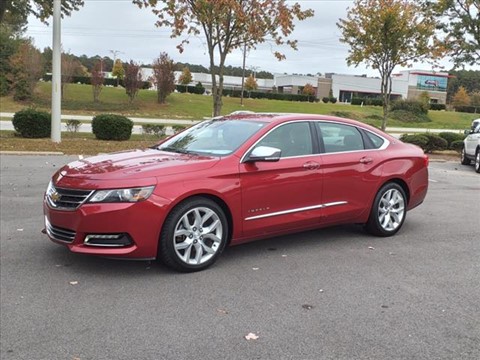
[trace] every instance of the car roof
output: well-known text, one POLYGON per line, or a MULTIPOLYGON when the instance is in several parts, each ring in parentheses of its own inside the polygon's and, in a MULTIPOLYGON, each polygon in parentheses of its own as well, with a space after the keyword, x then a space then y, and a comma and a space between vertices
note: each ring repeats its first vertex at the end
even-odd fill
POLYGON ((214 119, 231 120, 260 121, 270 123, 280 123, 294 121, 317 120, 337 122, 360 127, 379 133, 383 135, 389 135, 375 127, 370 125, 356 120, 327 115, 317 114, 293 113, 274 113, 270 112, 264 113, 258 113, 247 111, 238 111, 228 115, 222 116, 214 119))

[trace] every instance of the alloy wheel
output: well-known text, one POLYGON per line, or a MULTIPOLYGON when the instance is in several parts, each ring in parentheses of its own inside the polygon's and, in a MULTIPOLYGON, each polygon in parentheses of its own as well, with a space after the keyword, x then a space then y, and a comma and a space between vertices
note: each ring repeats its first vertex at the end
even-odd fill
POLYGON ((405 213, 405 201, 403 195, 399 190, 393 188, 386 191, 382 196, 379 202, 378 209, 378 218, 380 226, 386 231, 391 232, 396 230, 402 223, 405 213))

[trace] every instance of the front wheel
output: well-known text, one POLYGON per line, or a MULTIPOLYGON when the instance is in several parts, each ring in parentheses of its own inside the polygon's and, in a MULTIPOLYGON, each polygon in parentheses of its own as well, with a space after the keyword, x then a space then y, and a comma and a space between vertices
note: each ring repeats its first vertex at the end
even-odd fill
POLYGON ((367 230, 374 235, 384 237, 391 236, 398 232, 404 222, 406 215, 406 206, 407 204, 405 192, 401 186, 392 182, 384 185, 378 192, 374 200, 369 219, 366 225, 367 230))
POLYGON ((466 157, 466 155, 465 148, 462 148, 461 155, 461 164, 464 165, 469 165, 471 164, 471 160, 466 157))
POLYGON ((217 259, 225 248, 228 238, 228 223, 225 215, 221 207, 216 203, 209 199, 201 197, 196 197, 185 201, 176 206, 168 216, 161 232, 159 248, 159 257, 162 262, 169 267, 184 272, 190 272, 202 270, 213 264, 217 259))
POLYGON ((478 149, 476 153, 475 160, 475 171, 478 173, 480 173, 480 149, 478 149))

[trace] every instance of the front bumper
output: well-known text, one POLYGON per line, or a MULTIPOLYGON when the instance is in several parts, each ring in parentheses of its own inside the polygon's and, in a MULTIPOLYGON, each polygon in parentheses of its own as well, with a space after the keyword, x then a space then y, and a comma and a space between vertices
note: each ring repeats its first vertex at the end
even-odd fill
POLYGON ((108 203, 84 204, 74 211, 65 211, 52 209, 44 200, 45 227, 47 235, 54 242, 66 246, 73 252, 94 255, 134 259, 151 259, 156 258, 161 228, 165 217, 165 207, 160 202, 155 202, 155 195, 152 195, 148 200, 136 203, 108 203), (97 236, 96 240, 92 240, 92 236, 97 236), (117 239, 111 235, 118 235, 117 239))

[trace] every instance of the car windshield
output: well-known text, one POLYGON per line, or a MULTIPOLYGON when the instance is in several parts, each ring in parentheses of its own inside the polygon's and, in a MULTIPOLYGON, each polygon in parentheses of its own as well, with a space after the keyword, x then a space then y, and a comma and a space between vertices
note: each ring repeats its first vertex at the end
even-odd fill
POLYGON ((205 154, 217 156, 221 156, 230 154, 240 147, 249 138, 267 124, 261 121, 231 120, 213 119, 200 123, 169 139, 157 147, 158 150, 181 153, 192 154, 205 154))

